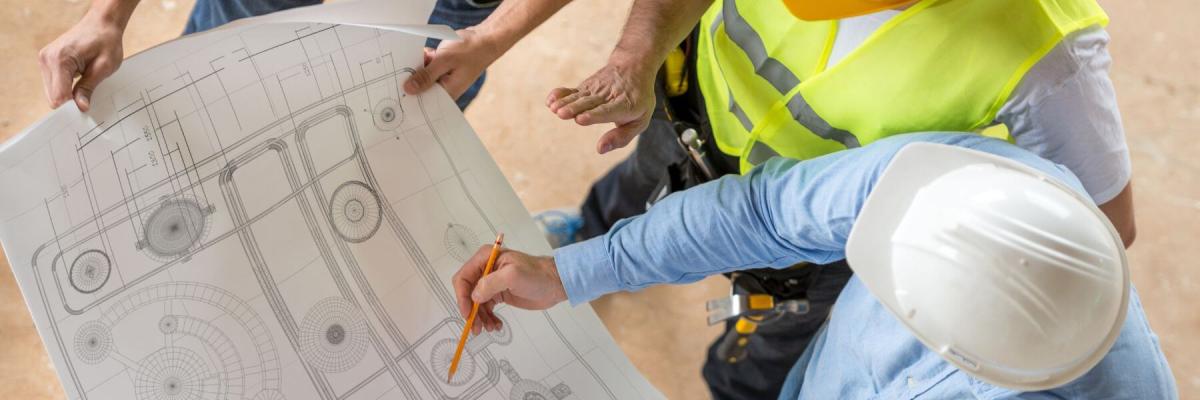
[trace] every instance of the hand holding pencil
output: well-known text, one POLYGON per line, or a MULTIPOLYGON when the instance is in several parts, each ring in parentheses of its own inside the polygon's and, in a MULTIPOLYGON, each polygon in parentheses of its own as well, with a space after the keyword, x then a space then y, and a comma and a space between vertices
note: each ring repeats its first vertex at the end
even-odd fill
MULTIPOLYGON (((471 310, 465 320, 464 326, 451 362, 448 369, 447 383, 451 382, 459 364, 464 348, 469 337, 468 334, 472 329, 480 307, 480 303, 473 302, 471 310)), ((489 253, 489 256, 482 273, 481 278, 486 278, 489 273, 492 269, 499 255, 502 246, 504 234, 499 233, 489 253)))
POLYGON ((520 308, 533 309, 546 309, 566 298, 552 258, 548 257, 533 257, 514 251, 503 253, 508 256, 501 262, 503 236, 501 232, 492 246, 484 246, 452 277, 460 309, 465 319, 464 327, 448 371, 447 383, 453 378, 470 334, 477 335, 482 328, 475 324, 477 316, 484 330, 492 331, 500 329, 502 324, 494 313, 494 306, 502 301, 520 308), (498 271, 494 274, 490 274, 494 269, 498 271))
POLYGON ((497 304, 504 303, 521 309, 540 310, 549 308, 567 299, 553 257, 533 256, 509 249, 501 249, 490 273, 485 278, 484 273, 493 245, 489 244, 481 247, 460 269, 452 279, 460 312, 464 318, 468 317, 475 303, 479 303, 478 319, 470 331, 475 335, 484 330, 495 331, 501 329, 501 321, 495 316, 494 308, 497 304))

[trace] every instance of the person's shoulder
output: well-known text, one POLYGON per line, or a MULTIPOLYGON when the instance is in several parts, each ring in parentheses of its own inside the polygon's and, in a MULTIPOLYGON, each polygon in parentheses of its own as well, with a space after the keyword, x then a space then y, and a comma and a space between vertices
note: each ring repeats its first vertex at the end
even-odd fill
POLYGON ((1007 113, 1018 112, 1036 104, 1058 92, 1064 87, 1064 83, 1082 73, 1097 73, 1106 74, 1108 65, 1111 61, 1107 48, 1110 38, 1106 30, 1101 25, 1092 25, 1069 34, 1038 60, 1024 75, 999 113, 1001 118, 1007 113))

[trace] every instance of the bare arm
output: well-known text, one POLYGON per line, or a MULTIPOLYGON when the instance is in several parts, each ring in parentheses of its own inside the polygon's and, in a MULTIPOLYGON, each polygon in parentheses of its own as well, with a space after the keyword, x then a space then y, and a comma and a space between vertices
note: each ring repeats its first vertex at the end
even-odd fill
POLYGON ((80 110, 87 111, 90 107, 90 97, 98 83, 116 71, 123 58, 122 36, 131 15, 138 4, 138 0, 94 0, 88 11, 78 23, 42 49, 39 53, 39 62, 46 96, 50 106, 55 108, 73 98, 80 110))
POLYGON ((571 0, 523 0, 502 2, 492 14, 475 28, 477 32, 483 35, 503 53, 565 6, 571 0))
POLYGON ((566 5, 571 0, 521 0, 502 2, 493 13, 479 25, 457 31, 462 40, 452 41, 443 41, 436 50, 426 50, 426 65, 415 72, 404 85, 405 91, 410 94, 421 93, 439 82, 453 98, 458 98, 483 72, 488 66, 505 53, 521 39, 566 5))
POLYGON ((1099 207, 1110 220, 1118 232, 1126 248, 1130 247, 1133 243, 1136 237, 1136 227, 1133 203, 1132 188, 1132 182, 1129 182, 1118 195, 1106 203, 1099 205, 1099 207))
POLYGON ((632 6, 630 14, 619 40, 610 59, 610 63, 619 63, 637 66, 652 73, 658 69, 666 59, 668 53, 686 38, 711 4, 713 0, 636 0, 632 6))
POLYGON ((605 66, 574 88, 562 87, 552 90, 546 102, 551 111, 563 119, 572 119, 581 126, 602 123, 614 123, 615 127, 603 135, 597 142, 597 152, 602 154, 628 144, 647 127, 655 105, 654 89, 655 75, 669 52, 686 38, 710 4, 712 0, 635 0, 619 41, 605 66))

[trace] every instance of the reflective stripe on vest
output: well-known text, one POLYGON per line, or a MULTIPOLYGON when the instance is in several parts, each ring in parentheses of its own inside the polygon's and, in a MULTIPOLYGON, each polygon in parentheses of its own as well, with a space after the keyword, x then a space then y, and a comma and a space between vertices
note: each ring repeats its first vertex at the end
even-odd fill
MULTIPOLYGON (((734 116, 746 131, 749 131, 753 129, 753 125, 749 118, 733 98, 730 96, 728 103, 728 111, 734 115, 734 116)), ((710 35, 714 34, 723 19, 722 15, 718 15, 710 26, 710 35)), ((716 63, 718 68, 720 68, 719 63, 716 63)), ((726 90, 728 91, 728 86, 726 86, 726 90)))
POLYGON ((767 55, 763 42, 757 33, 748 23, 738 11, 736 0, 723 0, 722 16, 725 24, 725 32, 743 51, 755 67, 755 72, 776 88, 779 93, 786 93, 801 81, 781 62, 767 55))
POLYGON ((743 172, 774 154, 803 159, 865 144, 892 134, 933 130, 974 130, 987 126, 1025 72, 1068 33, 1108 20, 1094 0, 924 0, 889 20, 834 68, 824 71, 838 24, 834 21, 799 21, 789 14, 779 0, 721 1, 704 15, 698 50, 697 75, 719 149, 741 158, 743 172))
MULTIPOLYGON (((724 4, 721 15, 725 25, 725 31, 732 41, 740 46, 755 67, 755 72, 773 86, 781 94, 787 93, 800 83, 799 79, 779 61, 767 55, 762 40, 738 11, 736 0, 723 0, 724 4)), ((851 133, 831 126, 812 110, 802 94, 796 93, 786 103, 793 119, 815 134, 825 139, 834 140, 849 148, 859 147, 860 143, 851 133)), ((745 116, 744 112, 739 118, 748 130, 753 130, 750 121, 741 119, 745 116)), ((731 98, 731 109, 738 106, 736 101, 731 98)), ((755 164, 760 162, 751 160, 755 164)), ((741 113, 740 107, 737 112, 741 113)))

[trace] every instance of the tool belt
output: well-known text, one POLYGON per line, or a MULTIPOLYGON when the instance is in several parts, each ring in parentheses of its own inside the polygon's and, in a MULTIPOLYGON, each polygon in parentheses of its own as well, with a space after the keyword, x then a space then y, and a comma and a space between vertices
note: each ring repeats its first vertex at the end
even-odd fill
MULTIPOLYGON (((721 152, 717 147, 707 118, 704 100, 695 77, 695 55, 696 31, 670 55, 660 72, 656 93, 662 97, 654 117, 670 121, 676 135, 676 143, 683 154, 676 163, 667 168, 647 203, 647 208, 671 194, 739 171, 737 159, 721 152)), ((763 268, 724 274, 732 280, 731 296, 709 301, 706 305, 709 325, 736 320, 718 344, 717 355, 726 362, 735 363, 747 357, 746 347, 750 338, 761 324, 769 324, 780 318, 809 313, 807 290, 819 274, 820 267, 803 263, 784 269, 763 268)))

